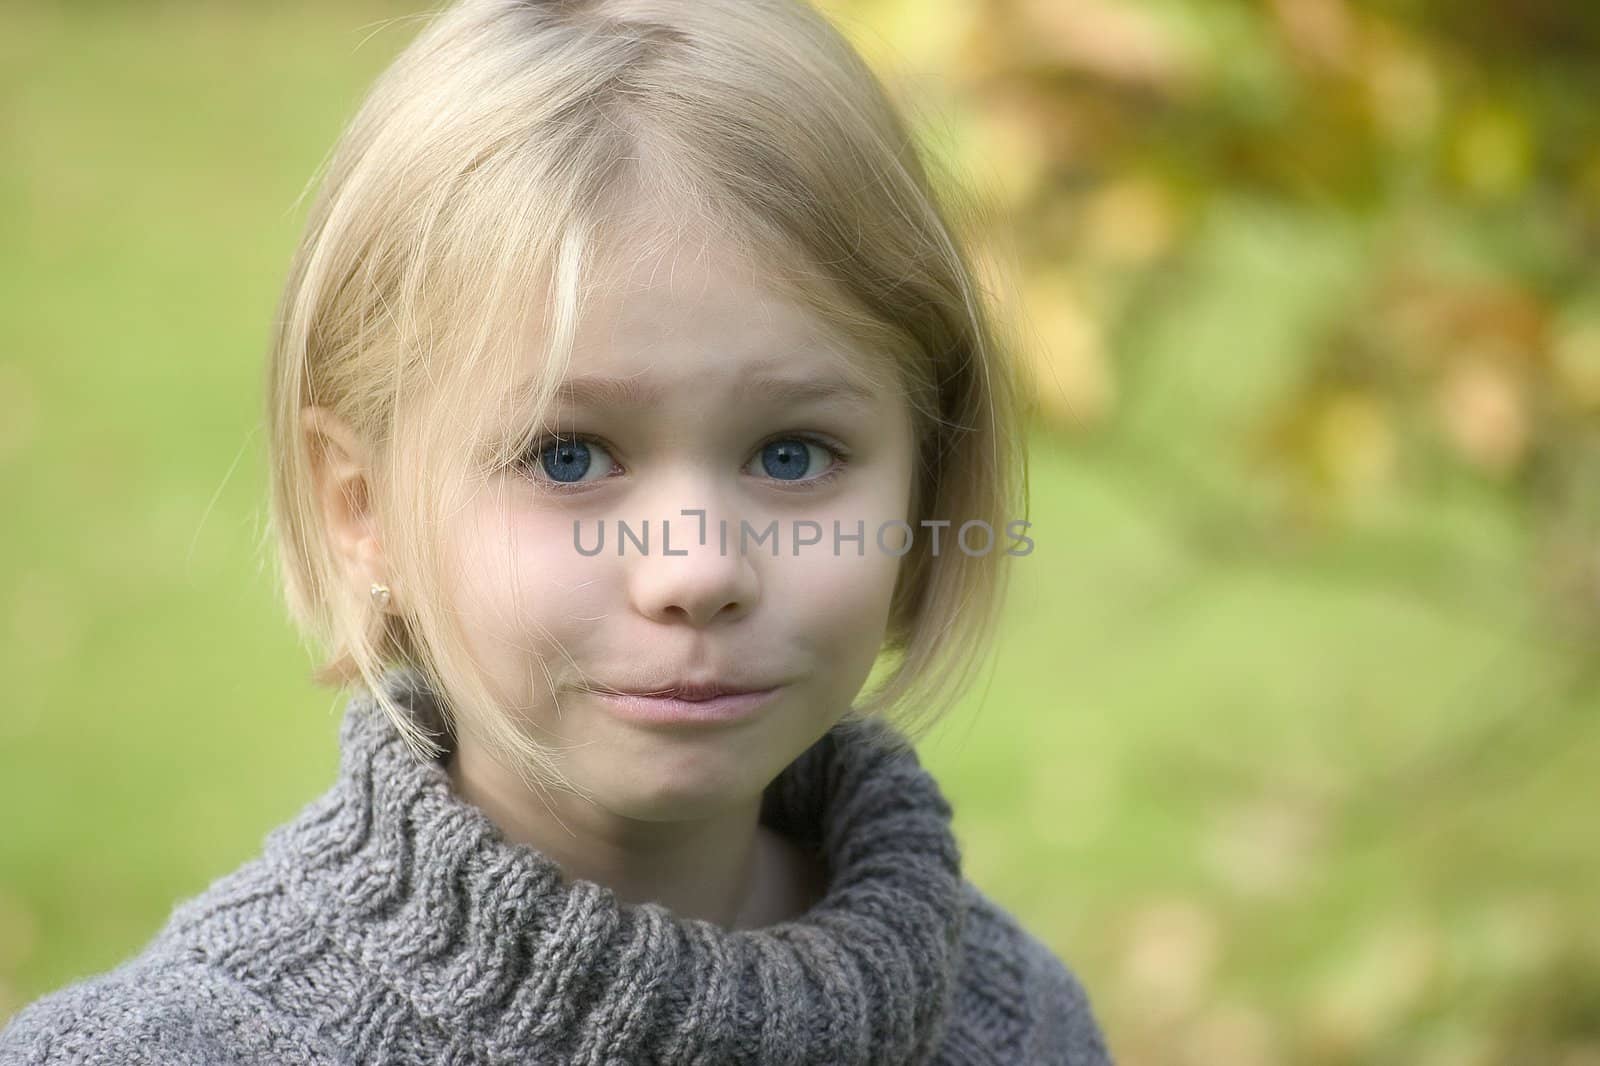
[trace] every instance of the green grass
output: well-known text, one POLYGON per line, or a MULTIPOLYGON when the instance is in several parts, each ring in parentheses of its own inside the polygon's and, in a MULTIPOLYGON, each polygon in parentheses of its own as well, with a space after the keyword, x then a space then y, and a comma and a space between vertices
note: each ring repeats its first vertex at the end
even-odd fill
MULTIPOLYGON (((1127 358, 1143 369, 1115 430, 1092 442, 1034 437, 1033 555, 1021 560, 992 671, 922 748, 954 803, 970 876, 1055 947, 1084 978, 1124 1062, 1180 1062, 1183 1046, 1217 1047, 1245 1062, 1491 1061, 1514 1023, 1535 1048, 1594 1037, 1592 904, 1600 879, 1590 815, 1600 744, 1586 654, 1544 629, 1531 596, 1526 524, 1500 493, 1467 481, 1385 504, 1349 533, 1318 542, 1273 531, 1270 486, 1237 475, 1237 442, 1253 411, 1283 383, 1288 353, 1361 266, 1360 236, 1336 221, 1235 204, 1216 215, 1160 318, 1129 333, 1127 358), (1279 269, 1287 246, 1302 269, 1279 269)), ((403 23, 356 47, 392 9, 304 3, 261 7, 14 8, 0 49, 9 124, 0 128, 2 344, 0 348, 0 659, 9 687, 0 747, 0 1018, 42 993, 120 962, 147 941, 173 906, 257 851, 262 837, 325 787, 336 767, 336 702, 304 679, 308 661, 283 615, 258 548, 265 484, 259 386, 269 320, 302 214, 293 202, 372 77, 410 32, 403 23)))

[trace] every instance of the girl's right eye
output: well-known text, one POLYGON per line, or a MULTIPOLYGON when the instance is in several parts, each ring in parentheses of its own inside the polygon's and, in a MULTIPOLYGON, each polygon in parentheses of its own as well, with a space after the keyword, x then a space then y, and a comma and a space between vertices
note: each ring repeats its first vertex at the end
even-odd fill
POLYGON ((601 475, 587 480, 602 480, 607 474, 607 464, 611 462, 609 455, 599 443, 589 438, 578 436, 567 437, 549 436, 535 443, 530 450, 530 458, 526 464, 536 479, 561 488, 584 483, 586 475, 597 469, 601 475))

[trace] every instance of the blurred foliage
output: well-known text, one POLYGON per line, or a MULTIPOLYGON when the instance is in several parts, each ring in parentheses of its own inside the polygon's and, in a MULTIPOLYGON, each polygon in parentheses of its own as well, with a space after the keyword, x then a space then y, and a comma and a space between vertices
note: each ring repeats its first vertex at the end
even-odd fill
POLYGON ((921 4, 832 4, 833 9, 871 18, 896 51, 948 76, 953 100, 969 112, 974 156, 994 172, 1003 203, 994 231, 1015 247, 1023 285, 1019 314, 1033 318, 1039 341, 1033 351, 1046 419, 1066 429, 1120 432, 1118 405, 1152 369, 1134 364, 1124 337, 1164 313, 1172 285, 1218 201, 1242 198, 1340 220, 1360 243, 1358 275, 1317 333, 1278 353, 1278 393, 1259 401, 1239 429, 1230 458, 1279 482, 1281 518, 1306 526, 1337 524, 1383 493, 1426 492, 1452 464, 1505 487, 1549 534, 1550 591, 1586 626, 1599 622, 1600 577, 1594 456, 1600 452, 1600 292, 1595 283, 1600 237, 1600 8, 1561 0, 1361 3, 1336 0, 966 0, 933 32, 921 4))

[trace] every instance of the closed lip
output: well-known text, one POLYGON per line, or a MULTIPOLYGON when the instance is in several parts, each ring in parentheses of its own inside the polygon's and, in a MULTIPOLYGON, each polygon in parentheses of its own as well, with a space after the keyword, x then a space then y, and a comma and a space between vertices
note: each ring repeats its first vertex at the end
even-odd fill
POLYGON ((780 686, 776 684, 750 683, 719 680, 703 680, 699 681, 676 681, 652 685, 593 685, 594 691, 614 695, 624 695, 647 698, 672 699, 693 702, 702 702, 724 696, 766 692, 780 686))

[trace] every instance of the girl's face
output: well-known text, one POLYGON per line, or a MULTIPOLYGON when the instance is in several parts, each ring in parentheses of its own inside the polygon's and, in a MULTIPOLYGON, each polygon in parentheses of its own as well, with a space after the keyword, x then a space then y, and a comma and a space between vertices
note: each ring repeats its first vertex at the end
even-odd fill
POLYGON ((769 290, 714 246, 678 245, 625 271, 621 283, 598 292, 586 310, 554 423, 562 440, 537 442, 521 466, 500 473, 460 516, 450 535, 469 650, 497 695, 518 710, 529 735, 560 750, 563 770, 615 816, 655 822, 702 817, 752 798, 841 717, 864 684, 882 644, 904 541, 892 525, 879 545, 879 526, 908 518, 914 444, 909 409, 900 393, 862 380, 861 367, 882 383, 893 378, 881 361, 825 333, 813 316, 769 290), (780 691, 750 718, 722 724, 645 724, 625 718, 589 685, 639 691, 708 676, 780 691), (629 539, 618 557, 620 521, 649 546, 645 552, 629 539), (753 534, 740 553, 741 520, 753 534))

